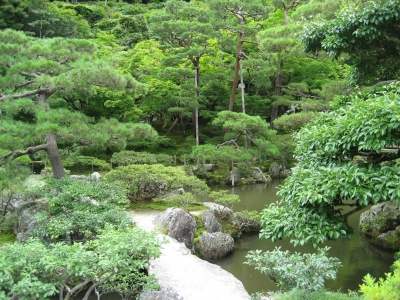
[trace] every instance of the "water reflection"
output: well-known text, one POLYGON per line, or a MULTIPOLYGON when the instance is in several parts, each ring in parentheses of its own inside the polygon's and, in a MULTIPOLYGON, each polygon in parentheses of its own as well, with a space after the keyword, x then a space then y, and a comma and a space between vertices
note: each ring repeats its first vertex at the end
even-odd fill
MULTIPOLYGON (((361 235, 357 229, 360 214, 367 209, 355 213, 349 217, 349 223, 356 231, 350 239, 342 239, 335 241, 330 241, 321 246, 326 246, 331 247, 329 255, 339 258, 343 266, 339 269, 336 280, 331 280, 326 282, 326 287, 332 289, 345 291, 350 290, 358 290, 359 286, 362 282, 362 278, 368 273, 375 277, 383 277, 385 273, 390 272, 390 267, 394 261, 394 252, 385 250, 369 243, 366 238, 361 235)), ((265 251, 272 250, 276 247, 281 247, 282 250, 313 253, 317 251, 308 245, 295 247, 286 240, 279 241, 274 243, 268 240, 260 240, 257 234, 243 236, 235 245, 237 250, 231 255, 217 261, 211 261, 231 273, 241 281, 249 293, 253 293, 259 291, 273 291, 277 290, 276 285, 266 276, 254 270, 254 268, 243 264, 248 251, 259 249, 265 251)), ((261 211, 267 205, 274 202, 278 199, 276 195, 277 188, 283 181, 276 180, 269 184, 259 184, 246 186, 230 187, 212 187, 213 190, 227 189, 240 196, 241 202, 234 207, 234 211, 251 210, 261 211)), ((204 202, 209 199, 203 199, 204 202)))

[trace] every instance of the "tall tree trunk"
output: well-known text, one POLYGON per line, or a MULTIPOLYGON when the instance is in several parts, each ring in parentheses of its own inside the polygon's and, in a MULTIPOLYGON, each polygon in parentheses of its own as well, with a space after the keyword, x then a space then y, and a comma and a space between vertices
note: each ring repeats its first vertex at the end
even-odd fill
POLYGON ((196 107, 194 109, 193 114, 194 134, 196 140, 196 144, 198 147, 199 143, 199 136, 198 107, 199 90, 198 89, 199 83, 198 85, 199 77, 199 57, 196 57, 193 61, 194 74, 195 90, 195 103, 196 107))
POLYGON ((48 158, 49 158, 54 176, 56 179, 60 179, 66 176, 62 163, 57 144, 56 140, 56 136, 53 134, 48 134, 46 137, 48 158))
POLYGON ((240 32, 239 35, 238 45, 237 49, 234 76, 232 89, 230 101, 229 106, 229 110, 233 112, 235 98, 238 84, 239 76, 240 63, 240 59, 242 55, 242 49, 244 41, 244 32, 240 32))
MULTIPOLYGON (((276 79, 275 86, 275 95, 277 99, 280 96, 282 87, 283 77, 284 79, 284 74, 282 71, 284 64, 282 60, 281 59, 279 66, 278 74, 276 79)), ((278 118, 279 106, 280 105, 274 104, 272 108, 270 124, 270 127, 271 129, 275 129, 273 124, 274 120, 278 118)))

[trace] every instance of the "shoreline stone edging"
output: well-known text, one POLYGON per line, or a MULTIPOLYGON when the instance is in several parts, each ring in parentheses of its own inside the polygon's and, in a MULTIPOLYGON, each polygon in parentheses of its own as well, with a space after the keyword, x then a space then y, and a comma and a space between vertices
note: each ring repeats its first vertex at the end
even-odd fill
MULTIPOLYGON (((169 243, 162 246, 161 257, 150 261, 148 272, 154 275, 161 288, 161 292, 157 293, 144 293, 142 299, 150 300, 163 299, 161 295, 164 291, 175 291, 174 299, 185 300, 218 300, 222 299, 237 300, 250 300, 251 298, 240 281, 234 276, 220 267, 199 258, 191 253, 191 251, 183 244, 170 237, 163 234, 158 234, 158 237, 167 239, 169 243)), ((157 228, 153 222, 156 217, 159 213, 150 212, 145 214, 131 212, 133 219, 136 223, 136 226, 147 231, 151 231, 157 228)))

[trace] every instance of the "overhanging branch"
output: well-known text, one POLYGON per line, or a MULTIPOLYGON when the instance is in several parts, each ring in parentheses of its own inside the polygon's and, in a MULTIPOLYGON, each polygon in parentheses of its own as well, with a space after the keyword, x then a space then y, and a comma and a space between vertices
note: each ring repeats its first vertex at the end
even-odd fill
POLYGON ((4 155, 0 157, 0 166, 4 165, 7 159, 11 159, 12 160, 24 155, 33 154, 39 151, 43 150, 47 151, 48 147, 48 144, 41 144, 41 145, 30 147, 29 147, 22 151, 11 151, 4 155))

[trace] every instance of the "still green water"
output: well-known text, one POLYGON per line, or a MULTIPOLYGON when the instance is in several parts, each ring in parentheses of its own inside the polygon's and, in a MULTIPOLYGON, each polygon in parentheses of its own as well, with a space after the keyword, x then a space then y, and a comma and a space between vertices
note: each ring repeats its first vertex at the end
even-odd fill
MULTIPOLYGON (((394 252, 383 249, 370 244, 366 238, 362 236, 358 230, 359 215, 366 209, 355 213, 349 217, 349 224, 356 230, 350 239, 342 239, 335 241, 330 241, 320 246, 326 246, 331 247, 329 255, 340 259, 342 266, 338 272, 336 280, 331 280, 326 282, 325 286, 330 289, 339 290, 346 292, 349 290, 358 290, 364 276, 368 273, 375 277, 383 277, 385 273, 390 272, 390 267, 394 261, 394 252)), ((263 275, 252 267, 244 264, 247 251, 259 249, 265 251, 272 250, 276 247, 281 247, 281 250, 288 250, 294 252, 308 253, 316 251, 312 247, 306 246, 299 246, 295 247, 287 240, 278 241, 274 243, 269 240, 260 240, 257 234, 243 236, 240 240, 235 242, 236 251, 231 255, 217 261, 211 261, 226 270, 242 281, 246 289, 250 294, 259 291, 276 291, 277 287, 267 276, 263 275)), ((241 202, 235 205, 234 211, 251 210, 261 211, 265 206, 278 200, 276 194, 278 185, 283 181, 276 180, 268 184, 261 184, 233 187, 214 187, 213 190, 229 189, 232 193, 239 195, 241 202)))

